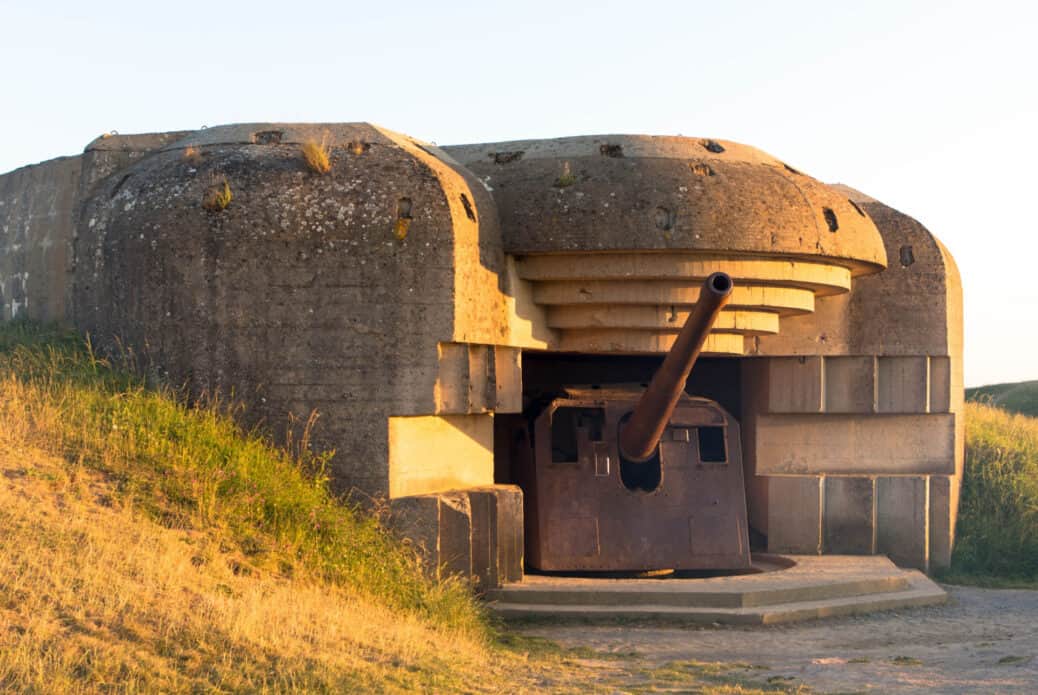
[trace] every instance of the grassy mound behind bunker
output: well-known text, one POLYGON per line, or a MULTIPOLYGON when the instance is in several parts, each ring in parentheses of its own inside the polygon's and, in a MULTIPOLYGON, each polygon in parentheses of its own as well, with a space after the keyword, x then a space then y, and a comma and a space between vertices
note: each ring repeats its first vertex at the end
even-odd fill
POLYGON ((323 474, 324 459, 298 440, 291 453, 273 446, 263 435, 243 431, 217 404, 188 407, 174 391, 146 387, 141 378, 95 357, 81 338, 27 324, 0 325, 0 691, 31 692, 513 692, 528 689, 539 671, 556 667, 558 659, 542 659, 529 670, 526 650, 502 647, 468 588, 459 582, 435 583, 424 579, 412 550, 384 533, 375 517, 342 503, 327 491, 323 474))
POLYGON ((436 584, 423 578, 411 549, 386 535, 375 518, 330 495, 323 474, 324 457, 309 450, 304 436, 285 452, 259 433, 244 432, 218 404, 188 406, 176 391, 148 387, 140 377, 97 358, 79 337, 26 324, 0 324, 0 691, 44 693, 240 693, 269 692, 590 693, 679 691, 734 695, 803 692, 800 683, 744 663, 651 662, 634 652, 602 653, 583 648, 570 649, 493 626, 466 586, 455 582, 436 584))
POLYGON ((951 570, 941 577, 949 581, 1004 586, 1038 586, 1038 419, 1008 412, 982 403, 968 403, 966 409, 966 455, 956 541, 951 570))
POLYGON ((1009 412, 1038 417, 1038 381, 1019 382, 989 385, 967 389, 966 394, 967 400, 994 406, 1009 412))
POLYGON ((291 453, 275 446, 259 432, 244 432, 218 402, 187 407, 177 393, 165 388, 148 388, 142 378, 96 357, 81 338, 17 322, 0 329, 0 378, 3 390, 0 411, 7 437, 62 458, 75 467, 103 475, 111 483, 121 505, 134 508, 168 528, 188 530, 219 529, 252 567, 289 576, 301 569, 373 597, 393 607, 414 609, 434 621, 481 630, 483 622, 478 608, 462 585, 438 584, 422 580, 414 555, 382 533, 375 517, 346 506, 328 491, 324 469, 325 455, 310 451, 306 429, 299 433, 291 453))

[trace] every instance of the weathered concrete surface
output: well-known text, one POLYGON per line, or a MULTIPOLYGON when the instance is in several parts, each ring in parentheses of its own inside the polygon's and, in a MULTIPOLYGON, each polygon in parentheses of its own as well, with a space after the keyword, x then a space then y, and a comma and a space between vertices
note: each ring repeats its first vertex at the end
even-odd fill
POLYGON ((477 580, 477 587, 485 589, 521 581, 523 577, 524 544, 522 511, 523 505, 521 490, 515 486, 491 486, 467 491, 471 506, 473 540, 472 545, 473 573, 477 580))
POLYGON ((953 474, 955 457, 955 422, 952 414, 865 416, 835 414, 793 415, 762 415, 756 420, 757 475, 848 474, 893 474, 932 473, 953 474))
POLYGON ((946 592, 918 572, 901 570, 884 557, 789 556, 792 567, 755 574, 709 578, 670 577, 652 580, 529 575, 523 582, 487 592, 491 607, 500 616, 511 618, 593 621, 625 619, 660 620, 714 624, 772 624, 944 603, 946 592))
POLYGON ((876 411, 876 396, 875 392, 876 374, 876 358, 872 356, 850 356, 844 357, 834 356, 824 358, 824 389, 825 395, 823 411, 829 413, 871 413, 876 411))
POLYGON ((492 188, 501 213, 506 249, 513 254, 608 251, 679 250, 829 257, 876 268, 887 265, 882 242, 872 222, 845 197, 757 149, 729 141, 682 137, 629 135, 604 135, 452 146, 445 149, 492 188))
POLYGON ((929 561, 932 569, 949 567, 955 537, 955 527, 961 487, 961 473, 954 476, 929 476, 929 561))
MULTIPOLYGON (((788 316, 777 335, 762 334, 748 340, 747 352, 767 359, 744 361, 742 387, 744 447, 752 454, 753 470, 746 470, 752 522, 760 533, 769 534, 768 474, 813 473, 877 475, 940 474, 918 479, 939 493, 928 496, 930 506, 914 510, 911 538, 896 557, 910 566, 938 568, 950 564, 964 446, 961 288, 957 269, 948 251, 918 222, 850 188, 833 186, 873 218, 885 244, 889 267, 881 273, 856 278, 848 294, 818 298, 814 313, 788 316)), ((844 510, 832 503, 826 508, 843 515, 844 510)))
POLYGON ((506 251, 520 257, 519 274, 534 284, 534 298, 549 308, 549 324, 560 331, 559 350, 592 353, 656 353, 668 350, 680 325, 679 318, 697 299, 694 286, 713 271, 725 271, 734 278, 737 294, 703 349, 708 354, 743 354, 744 339, 780 333, 779 315, 812 309, 814 297, 847 292, 853 277, 881 270, 888 260, 880 234, 863 210, 844 196, 759 150, 732 142, 697 138, 603 135, 448 147, 449 152, 472 170, 490 188, 499 207, 506 251))
MULTIPOLYGON (((94 193, 97 185, 101 182, 158 150, 189 136, 193 131, 170 131, 172 132, 119 135, 114 133, 102 135, 87 145, 82 156, 83 162, 83 171, 81 181, 81 198, 85 199, 94 193)), ((120 189, 119 178, 114 183, 113 188, 120 189)))
POLYGON ((69 284, 68 251, 73 232, 75 215, 79 202, 79 183, 82 165, 81 157, 65 157, 25 167, 0 176, 0 320, 27 318, 47 322, 65 320, 67 284, 69 284))
POLYGON ((517 486, 491 485, 424 495, 397 497, 390 501, 390 527, 415 545, 430 576, 441 579, 454 574, 471 580, 477 589, 484 590, 523 580, 523 547, 522 492, 517 486))
POLYGON ((876 552, 875 479, 864 477, 827 476, 824 481, 823 551, 827 553, 868 555, 876 552))
POLYGON ((914 567, 928 572, 930 568, 929 539, 929 490, 927 477, 899 476, 895 477, 881 477, 876 480, 876 519, 877 551, 887 555, 901 566, 914 567))
POLYGON ((822 535, 824 490, 821 478, 812 476, 776 476, 767 478, 768 509, 767 527, 769 552, 778 553, 816 554, 821 551, 823 540, 822 535))
POLYGON ((944 356, 961 354, 961 286, 955 262, 936 238, 916 220, 852 189, 833 185, 834 190, 849 196, 874 221, 883 241, 889 263, 887 271, 857 278, 849 294, 819 298, 814 313, 784 320, 784 330, 778 335, 760 337, 747 351, 754 355, 921 355, 944 356))
MULTIPOLYGON (((314 445, 338 450, 330 469, 339 488, 357 487, 370 494, 390 494, 388 417, 486 412, 486 403, 452 403, 443 393, 464 388, 452 384, 452 360, 444 358, 444 344, 539 345, 537 317, 524 319, 510 290, 493 201, 473 176, 429 146, 366 124, 314 126, 259 124, 212 128, 185 136, 98 183, 94 195, 85 200, 76 245, 74 320, 104 343, 118 338, 142 352, 151 368, 175 383, 187 383, 193 392, 231 392, 249 404, 248 417, 283 432, 287 415, 300 422, 315 408, 322 416, 314 445), (300 142, 322 140, 331 148, 331 172, 322 176, 308 170, 300 155, 300 142), (208 188, 226 181, 234 197, 221 212, 206 211, 201 204, 208 188)), ((492 478, 439 475, 438 489, 493 482, 492 478)), ((515 407, 517 394, 502 394, 515 407)))
POLYGON ((388 459, 389 493, 390 498, 432 493, 457 487, 475 487, 493 484, 493 439, 494 427, 492 414, 467 414, 469 415, 389 416, 388 459))

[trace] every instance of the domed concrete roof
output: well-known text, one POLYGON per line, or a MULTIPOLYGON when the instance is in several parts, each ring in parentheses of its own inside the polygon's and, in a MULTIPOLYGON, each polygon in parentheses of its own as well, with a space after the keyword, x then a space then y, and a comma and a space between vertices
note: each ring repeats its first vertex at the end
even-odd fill
POLYGON ((724 140, 664 136, 604 135, 452 146, 442 148, 474 172, 493 195, 499 210, 505 250, 519 257, 519 275, 535 284, 534 299, 548 308, 548 325, 561 331, 561 349, 598 352, 654 352, 667 349, 698 296, 698 286, 711 271, 727 271, 736 282, 735 296, 715 327, 705 351, 741 354, 743 336, 777 333, 779 316, 813 311, 815 297, 848 292, 853 277, 883 270, 887 261, 882 237, 864 209, 839 192, 757 149, 724 140))
POLYGON ((862 209, 846 197, 758 149, 728 141, 696 138, 632 135, 605 135, 453 146, 442 148, 476 173, 492 191, 501 213, 507 251, 518 254, 596 251, 682 250, 686 251, 820 257, 852 269, 855 274, 878 270, 887 264, 880 233, 862 209))

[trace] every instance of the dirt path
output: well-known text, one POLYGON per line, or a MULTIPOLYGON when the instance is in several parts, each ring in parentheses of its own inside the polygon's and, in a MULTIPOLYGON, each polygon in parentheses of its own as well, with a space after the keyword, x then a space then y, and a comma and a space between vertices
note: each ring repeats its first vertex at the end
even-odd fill
MULTIPOLYGON (((882 613, 864 617, 835 619, 768 628, 678 627, 656 625, 564 626, 532 625, 520 629, 527 634, 548 638, 568 647, 583 647, 614 654, 636 653, 625 661, 633 675, 672 668, 674 662, 736 662, 756 667, 732 669, 731 675, 762 685, 807 686, 812 692, 983 693, 1038 693, 1038 591, 946 587, 951 597, 946 606, 882 613)), ((636 678, 624 680, 638 690, 636 678)))

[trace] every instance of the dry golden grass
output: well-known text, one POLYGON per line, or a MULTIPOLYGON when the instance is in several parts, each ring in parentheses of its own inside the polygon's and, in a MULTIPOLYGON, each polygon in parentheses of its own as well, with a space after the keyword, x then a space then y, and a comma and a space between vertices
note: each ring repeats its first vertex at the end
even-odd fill
POLYGON ((320 143, 313 140, 309 140, 301 146, 301 153, 309 169, 315 173, 322 175, 327 173, 331 170, 330 151, 327 145, 327 139, 325 136, 320 143))
MULTIPOLYGON (((304 436, 291 455, 240 429, 215 406, 187 408, 172 392, 145 388, 139 378, 99 360, 80 339, 25 324, 0 324, 0 692, 63 693, 353 692, 510 693, 535 692, 582 693, 651 688, 678 677, 666 669, 634 669, 631 663, 586 651, 567 652, 550 643, 490 629, 468 590, 456 583, 435 584, 423 578, 408 550, 384 534, 376 521, 330 497, 320 473, 321 456, 308 453, 304 436)), ((683 669, 680 685, 703 692, 755 693, 699 670, 683 669)))
POLYGON ((369 690, 404 691, 434 689, 509 692, 510 682, 502 658, 492 659, 487 645, 471 636, 433 628, 415 616, 389 610, 340 587, 308 577, 286 579, 249 568, 248 560, 221 541, 220 534, 165 530, 131 508, 114 503, 109 481, 85 469, 69 468, 65 462, 15 445, 6 436, 0 460, 0 626, 0 686, 4 690, 48 692, 103 691, 115 685, 122 692, 145 692, 369 690))
POLYGON ((417 612, 393 608, 298 565, 289 577, 253 563, 224 528, 180 529, 163 527, 121 493, 125 481, 34 447, 31 442, 41 429, 63 426, 61 405, 46 402, 35 388, 7 375, 0 380, 0 607, 0 691, 53 693, 72 692, 515 692, 531 686, 524 652, 499 648, 462 620, 458 627, 433 622, 417 612))
POLYGON ((145 389, 139 379, 99 361, 81 340, 22 324, 0 325, 0 692, 522 692, 558 658, 543 658, 530 674, 525 650, 498 645, 470 594, 461 585, 434 585, 423 578, 406 550, 386 537, 376 524, 330 497, 320 473, 321 456, 305 453, 305 441, 297 442, 295 456, 274 449, 260 436, 242 432, 216 407, 188 408, 170 392, 145 389))

